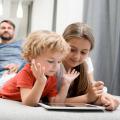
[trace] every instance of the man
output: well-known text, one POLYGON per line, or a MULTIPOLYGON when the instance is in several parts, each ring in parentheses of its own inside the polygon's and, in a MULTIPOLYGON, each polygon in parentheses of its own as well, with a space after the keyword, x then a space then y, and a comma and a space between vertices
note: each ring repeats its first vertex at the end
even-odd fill
POLYGON ((15 32, 15 25, 12 21, 8 20, 4 20, 0 22, 0 77, 7 72, 7 74, 11 73, 15 72, 13 73, 17 72, 17 71, 22 64, 23 63, 23 59, 21 57, 21 46, 22 42, 21 40, 17 41, 14 40, 15 32))
POLYGON ((9 43, 13 41, 13 39, 15 31, 15 27, 14 23, 13 23, 9 20, 4 20, 0 22, 0 33, 1 43, 6 44, 4 43, 9 43))

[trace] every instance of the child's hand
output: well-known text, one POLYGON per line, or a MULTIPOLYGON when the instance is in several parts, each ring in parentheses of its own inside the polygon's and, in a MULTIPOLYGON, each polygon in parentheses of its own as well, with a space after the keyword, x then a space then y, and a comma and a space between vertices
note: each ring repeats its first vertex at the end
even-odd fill
POLYGON ((44 73, 45 71, 45 67, 40 64, 41 63, 36 63, 34 59, 33 59, 31 64, 31 68, 34 75, 36 79, 36 80, 40 80, 42 82, 46 82, 47 79, 44 73))
POLYGON ((70 70, 69 69, 67 73, 63 75, 63 79, 65 83, 69 84, 77 77, 79 77, 77 76, 81 73, 77 72, 74 68, 72 71, 70 70))
POLYGON ((96 82, 91 86, 90 87, 87 94, 88 103, 95 102, 98 98, 98 97, 102 95, 104 86, 104 83, 102 81, 98 81, 96 82))
POLYGON ((107 93, 108 94, 103 94, 100 98, 101 103, 104 107, 105 105, 106 110, 108 110, 112 111, 116 109, 119 105, 119 101, 111 95, 107 93))

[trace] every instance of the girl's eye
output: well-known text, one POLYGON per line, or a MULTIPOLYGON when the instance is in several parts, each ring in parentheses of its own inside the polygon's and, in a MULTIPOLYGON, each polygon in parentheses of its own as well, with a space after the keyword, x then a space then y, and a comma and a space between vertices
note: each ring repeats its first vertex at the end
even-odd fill
POLYGON ((81 54, 86 55, 88 53, 82 52, 81 53, 81 54))

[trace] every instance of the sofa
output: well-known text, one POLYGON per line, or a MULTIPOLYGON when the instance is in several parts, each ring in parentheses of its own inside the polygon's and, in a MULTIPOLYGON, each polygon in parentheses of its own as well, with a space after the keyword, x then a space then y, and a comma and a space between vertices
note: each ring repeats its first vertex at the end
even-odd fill
POLYGON ((112 112, 110 111, 99 112, 95 111, 94 112, 92 111, 67 111, 61 110, 63 111, 58 111, 52 110, 54 111, 47 110, 39 106, 40 107, 32 107, 24 105, 20 102, 5 99, 1 99, 0 97, 0 120, 120 120, 120 107, 118 107, 118 109, 112 112))

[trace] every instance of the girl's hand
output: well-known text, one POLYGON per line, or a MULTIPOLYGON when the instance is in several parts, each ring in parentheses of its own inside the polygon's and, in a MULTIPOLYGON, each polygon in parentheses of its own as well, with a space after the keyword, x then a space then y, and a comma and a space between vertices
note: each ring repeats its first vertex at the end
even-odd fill
POLYGON ((101 102, 102 105, 105 106, 106 110, 112 111, 116 109, 119 105, 119 100, 118 100, 111 95, 107 93, 105 94, 104 94, 99 98, 101 102))
POLYGON ((45 83, 47 79, 44 73, 45 73, 45 67, 40 64, 41 63, 36 63, 34 59, 33 58, 31 65, 31 69, 36 79, 36 80, 40 80, 40 81, 45 83))
POLYGON ((66 84, 70 84, 74 79, 78 77, 80 73, 78 72, 74 69, 72 71, 69 69, 67 73, 63 75, 63 79, 66 84))
POLYGON ((87 95, 88 103, 92 103, 96 101, 97 100, 99 96, 101 96, 103 92, 104 84, 102 81, 98 81, 94 83, 89 89, 87 95))

